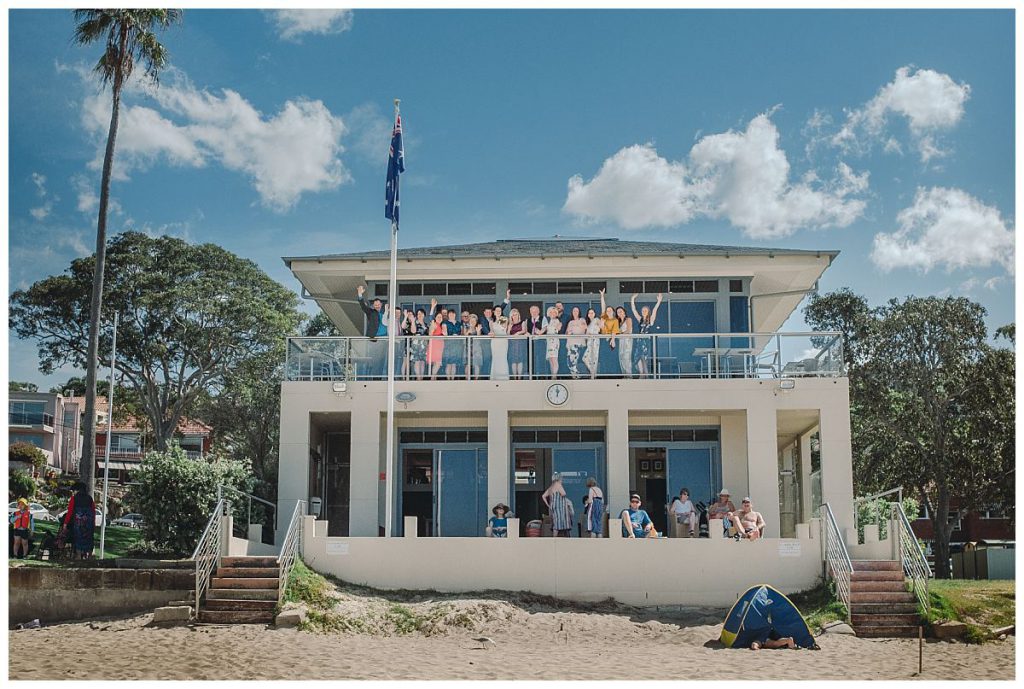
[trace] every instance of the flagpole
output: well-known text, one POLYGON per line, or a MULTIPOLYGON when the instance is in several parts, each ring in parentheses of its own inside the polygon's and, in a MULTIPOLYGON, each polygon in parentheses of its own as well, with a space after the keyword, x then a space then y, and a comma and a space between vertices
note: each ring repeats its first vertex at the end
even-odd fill
POLYGON ((100 559, 105 558, 105 539, 106 527, 109 520, 108 499, 108 491, 112 425, 114 410, 116 344, 119 313, 115 311, 112 339, 112 347, 110 369, 110 376, 108 397, 107 431, 105 445, 102 504, 102 514, 100 548, 100 559))
MULTIPOLYGON (((392 534, 393 508, 393 488, 395 480, 394 414, 395 394, 394 390, 397 319, 396 315, 397 285, 397 249, 398 221, 393 219, 391 230, 391 244, 389 289, 388 293, 389 309, 387 332, 388 336, 387 406, 386 421, 385 508, 385 520, 384 535, 389 538, 392 534)), ((399 115, 399 99, 394 100, 396 122, 399 115)))

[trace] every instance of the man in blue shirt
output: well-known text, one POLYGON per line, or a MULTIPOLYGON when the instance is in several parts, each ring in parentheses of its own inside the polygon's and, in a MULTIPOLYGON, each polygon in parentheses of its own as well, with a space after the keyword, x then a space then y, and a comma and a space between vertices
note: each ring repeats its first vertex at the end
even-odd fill
POLYGON ((639 494, 632 494, 630 498, 630 507, 621 514, 622 521, 623 537, 630 538, 658 538, 657 532, 654 529, 652 521, 646 511, 640 508, 641 504, 641 500, 639 494))

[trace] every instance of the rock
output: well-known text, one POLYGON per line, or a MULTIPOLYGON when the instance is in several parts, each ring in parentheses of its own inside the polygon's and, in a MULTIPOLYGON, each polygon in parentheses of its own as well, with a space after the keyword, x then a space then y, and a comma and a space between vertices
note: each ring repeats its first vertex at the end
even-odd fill
POLYGON ((296 608, 285 610, 278 614, 275 620, 276 626, 284 628, 291 627, 296 627, 307 617, 303 610, 296 608))
POLYGON ((944 639, 953 639, 963 637, 967 631, 967 626, 965 623, 953 621, 947 621, 934 624, 933 629, 937 638, 944 639))
POLYGON ((191 617, 191 607, 187 606, 166 606, 157 608, 154 611, 152 623, 157 624, 176 624, 187 623, 191 617))
POLYGON ((990 630, 992 636, 996 636, 1001 638, 1010 635, 1015 635, 1015 625, 1011 625, 1003 627, 990 630))
POLYGON ((822 626, 823 631, 830 634, 855 635, 855 632, 851 626, 841 621, 833 621, 822 626))

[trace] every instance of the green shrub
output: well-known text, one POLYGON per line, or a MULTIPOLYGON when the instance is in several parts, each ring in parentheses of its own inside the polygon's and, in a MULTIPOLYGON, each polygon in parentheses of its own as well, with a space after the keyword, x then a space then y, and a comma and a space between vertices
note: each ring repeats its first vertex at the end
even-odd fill
POLYGON ((217 498, 217 485, 224 485, 247 491, 251 477, 248 465, 238 461, 214 457, 189 460, 181 448, 174 443, 166 452, 151 452, 145 456, 139 469, 132 473, 132 480, 139 482, 129 491, 128 500, 145 518, 143 529, 145 539, 158 545, 168 547, 176 553, 190 554, 201 536, 217 498))
POLYGON ((30 443, 24 442, 17 442, 9 445, 9 462, 22 462, 30 465, 37 471, 43 470, 47 465, 47 460, 46 456, 41 449, 30 443))
POLYGON ((24 498, 29 499, 33 498, 36 492, 36 483, 25 471, 14 470, 9 473, 9 494, 12 499, 24 498))
MULTIPOLYGON (((867 524, 879 524, 879 538, 883 540, 887 538, 890 510, 889 505, 890 501, 888 497, 882 497, 874 500, 857 502, 858 542, 863 542, 864 536, 864 531, 863 527, 867 524)), ((908 520, 913 521, 919 515, 919 506, 917 500, 911 497, 903 497, 902 506, 908 520)))
POLYGON ((147 541, 143 540, 127 548, 125 552, 125 557, 145 559, 176 559, 190 556, 191 552, 186 553, 176 551, 170 546, 157 544, 151 541, 147 541))

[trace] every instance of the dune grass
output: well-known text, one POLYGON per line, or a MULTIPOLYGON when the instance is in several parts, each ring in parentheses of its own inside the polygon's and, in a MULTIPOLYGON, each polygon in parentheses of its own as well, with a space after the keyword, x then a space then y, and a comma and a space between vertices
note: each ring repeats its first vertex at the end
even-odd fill
POLYGON ((991 629, 1012 625, 1015 621, 1015 582, 1011 580, 972 580, 953 579, 949 580, 930 580, 929 585, 930 606, 929 623, 949 620, 963 622, 968 626, 967 641, 980 642, 989 638, 991 629))
POLYGON ((847 621, 847 612, 845 606, 838 600, 830 583, 820 582, 814 588, 792 594, 787 596, 793 604, 797 606, 807 623, 812 633, 819 631, 824 624, 833 621, 847 621))

